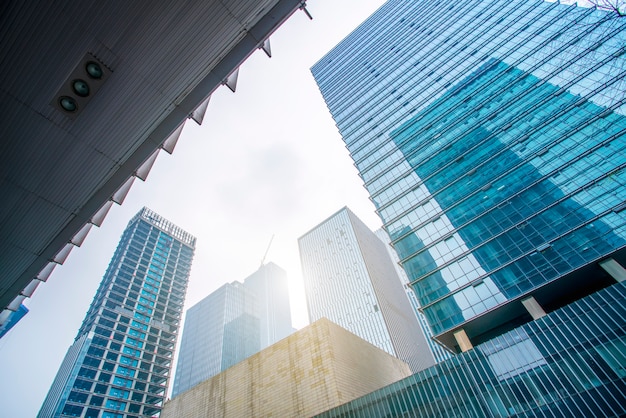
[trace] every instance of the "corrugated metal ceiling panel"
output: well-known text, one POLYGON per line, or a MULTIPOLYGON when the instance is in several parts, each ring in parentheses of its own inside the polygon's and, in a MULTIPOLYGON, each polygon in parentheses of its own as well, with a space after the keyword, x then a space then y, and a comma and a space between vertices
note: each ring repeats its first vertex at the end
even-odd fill
POLYGON ((0 264, 0 299, 3 306, 14 298, 4 292, 10 288, 18 293, 66 242, 71 239, 106 200, 121 186, 136 167, 167 138, 170 134, 219 84, 212 72, 227 57, 231 71, 254 49, 254 45, 239 43, 247 33, 275 5, 281 5, 259 32, 265 37, 300 5, 297 0, 275 0, 256 2, 242 0, 170 2, 166 0, 51 2, 45 0, 26 2, 7 0, 0 5, 0 40, 0 144, 0 264), (98 92, 73 120, 53 106, 57 92, 87 53, 92 53, 114 71, 98 92), (181 113, 179 107, 183 102, 187 110, 181 113))

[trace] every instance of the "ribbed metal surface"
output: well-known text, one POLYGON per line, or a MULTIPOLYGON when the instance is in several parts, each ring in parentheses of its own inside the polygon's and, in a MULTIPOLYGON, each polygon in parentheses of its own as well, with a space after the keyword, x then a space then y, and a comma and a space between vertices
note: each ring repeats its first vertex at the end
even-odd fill
POLYGON ((0 305, 6 306, 55 252, 59 250, 167 137, 223 80, 234 69, 300 5, 295 0, 237 1, 122 1, 100 2, 91 0, 79 2, 7 1, 0 6, 0 192, 2 202, 0 209, 0 305), (112 71, 100 89, 72 120, 53 106, 57 93, 87 53, 91 53, 112 71), (250 42, 250 35, 264 37, 250 42))

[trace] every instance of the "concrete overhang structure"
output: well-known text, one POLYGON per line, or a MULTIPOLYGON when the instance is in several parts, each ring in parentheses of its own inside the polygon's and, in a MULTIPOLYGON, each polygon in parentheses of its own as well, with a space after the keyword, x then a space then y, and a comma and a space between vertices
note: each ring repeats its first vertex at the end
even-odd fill
POLYGON ((160 150, 171 152, 188 117, 201 124, 210 96, 222 84, 234 91, 239 65, 255 51, 261 48, 270 56, 269 35, 296 11, 305 7, 302 0, 192 0, 176 2, 162 0, 53 2, 7 0, 0 5, 0 203, 0 324, 49 276, 55 265, 63 262, 73 247, 81 244, 92 225, 99 226, 113 203, 121 204, 135 178, 145 179, 160 150))

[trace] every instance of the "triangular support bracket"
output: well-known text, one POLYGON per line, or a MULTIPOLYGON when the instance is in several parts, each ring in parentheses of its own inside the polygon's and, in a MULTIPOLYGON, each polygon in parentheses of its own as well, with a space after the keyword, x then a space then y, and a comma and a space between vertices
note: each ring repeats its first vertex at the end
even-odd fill
POLYGON ((224 83, 232 92, 235 92, 236 90, 239 72, 239 68, 237 68, 232 74, 228 76, 224 83))
POLYGON ((271 58, 272 56, 270 40, 270 38, 268 37, 260 48, 261 49, 265 52, 267 56, 271 58))
MULTIPOLYGON (((199 105, 191 114, 189 118, 195 121, 198 125, 202 125, 203 119, 205 115, 211 96, 209 96, 206 100, 199 105)), ((179 136, 182 129, 182 125, 171 135, 175 135, 177 131, 179 136)))

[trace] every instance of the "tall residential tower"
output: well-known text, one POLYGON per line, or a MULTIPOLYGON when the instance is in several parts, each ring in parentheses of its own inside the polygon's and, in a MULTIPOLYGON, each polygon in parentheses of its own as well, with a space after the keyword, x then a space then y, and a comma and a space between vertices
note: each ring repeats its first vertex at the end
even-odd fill
MULTIPOLYGON (((624 290, 626 249, 626 20, 613 12, 537 0, 475 0, 463 2, 390 0, 312 67, 312 71, 403 266, 437 341, 462 354, 418 375, 404 387, 413 401, 401 404, 416 414, 478 416, 540 415, 619 416, 626 413, 626 390, 624 386, 624 290)), ((399 397, 386 406, 396 408, 399 397)))
POLYGON ((359 219, 347 208, 343 208, 298 239, 310 323, 325 317, 407 363, 413 371, 422 370, 434 364, 435 360, 422 329, 413 311, 385 244, 359 219))
POLYGON ((196 238, 149 209, 144 207, 128 224, 75 340, 64 360, 40 411, 38 417, 126 418, 155 415, 159 412, 166 395, 182 310, 195 246, 196 238))

